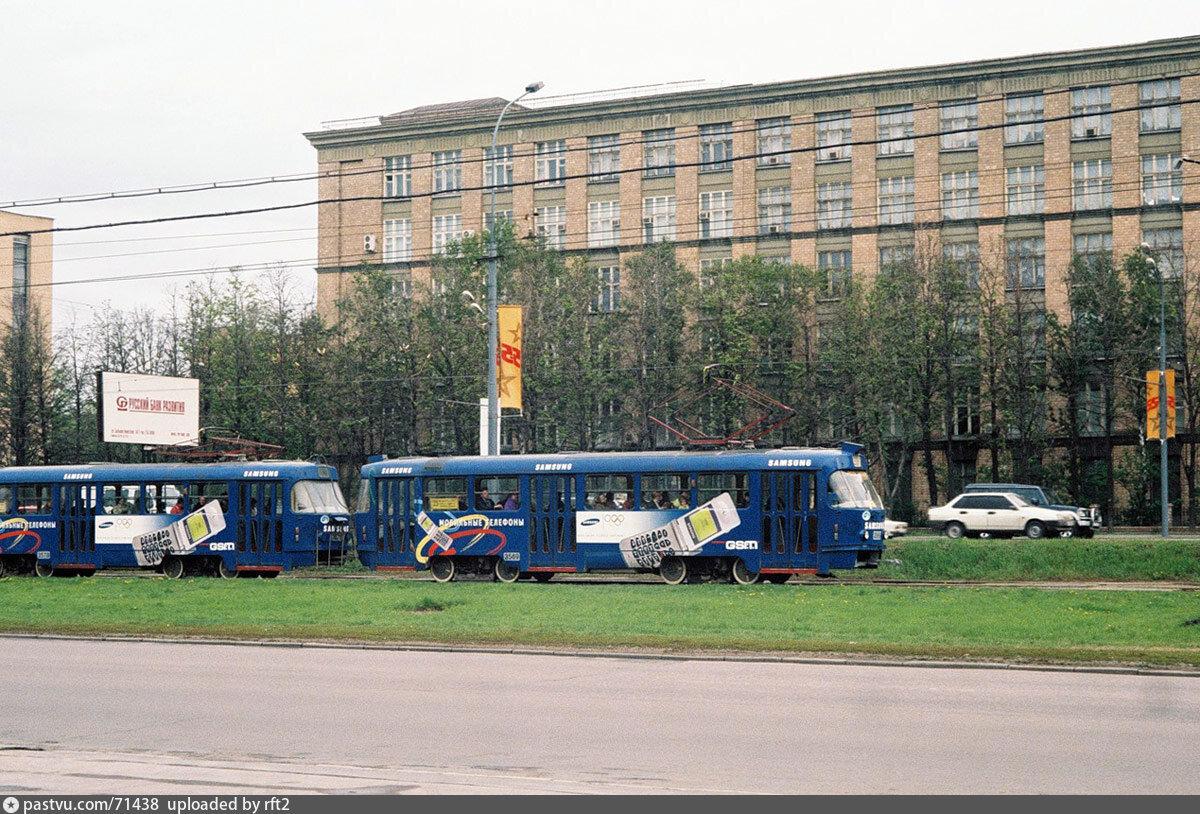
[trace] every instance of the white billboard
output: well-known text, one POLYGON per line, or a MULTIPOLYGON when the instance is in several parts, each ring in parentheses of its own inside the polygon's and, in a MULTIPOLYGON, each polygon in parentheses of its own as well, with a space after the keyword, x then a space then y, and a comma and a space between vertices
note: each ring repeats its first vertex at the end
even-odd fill
POLYGON ((110 372, 98 372, 98 388, 100 441, 104 442, 178 446, 199 444, 199 379, 110 372))

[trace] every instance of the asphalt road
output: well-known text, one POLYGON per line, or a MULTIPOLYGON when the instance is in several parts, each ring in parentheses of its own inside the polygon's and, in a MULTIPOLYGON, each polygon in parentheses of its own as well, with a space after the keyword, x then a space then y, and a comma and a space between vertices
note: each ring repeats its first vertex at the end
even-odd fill
POLYGON ((0 793, 294 793, 344 791, 411 793, 860 793, 997 794, 1200 793, 1200 677, 1006 669, 653 659, 564 655, 82 641, 0 637, 0 677, 6 692, 0 708, 0 743, 20 750, 0 749, 0 793))

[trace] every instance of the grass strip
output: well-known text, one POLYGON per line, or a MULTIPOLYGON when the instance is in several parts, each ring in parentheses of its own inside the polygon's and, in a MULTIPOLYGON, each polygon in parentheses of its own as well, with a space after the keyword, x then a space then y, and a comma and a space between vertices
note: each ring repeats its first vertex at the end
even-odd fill
POLYGON ((839 653, 895 657, 1200 667, 1200 595, 1194 592, 1107 591, 961 587, 919 588, 839 583, 824 585, 589 585, 469 582, 442 584, 411 580, 241 580, 134 578, 51 579, 9 578, 0 580, 0 632, 210 637, 253 639, 431 643, 795 653, 839 653))

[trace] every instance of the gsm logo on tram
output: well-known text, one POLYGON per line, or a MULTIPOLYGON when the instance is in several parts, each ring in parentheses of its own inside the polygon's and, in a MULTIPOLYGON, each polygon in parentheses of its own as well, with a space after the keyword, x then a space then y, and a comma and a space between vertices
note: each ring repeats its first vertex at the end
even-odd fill
POLYGON ((758 541, 754 540, 728 540, 723 543, 727 550, 757 550, 759 547, 758 541))

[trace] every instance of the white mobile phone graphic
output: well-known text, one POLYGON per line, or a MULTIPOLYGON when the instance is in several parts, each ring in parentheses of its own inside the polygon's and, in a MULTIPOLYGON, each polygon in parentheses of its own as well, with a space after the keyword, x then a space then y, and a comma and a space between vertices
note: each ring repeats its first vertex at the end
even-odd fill
POLYGON ((708 542, 738 526, 740 522, 733 500, 727 492, 722 494, 660 527, 626 537, 619 542, 619 549, 631 566, 656 568, 668 554, 692 554, 708 542))
POLYGON ((449 550, 452 544, 453 540, 446 532, 436 525, 432 519, 422 510, 417 516, 417 521, 420 526, 425 532, 427 536, 443 550, 449 550))
POLYGON ((140 552, 147 564, 156 565, 161 562, 166 553, 182 554, 191 552, 199 545, 226 528, 225 517, 218 502, 214 501, 163 528, 134 536, 132 542, 135 552, 140 552))

